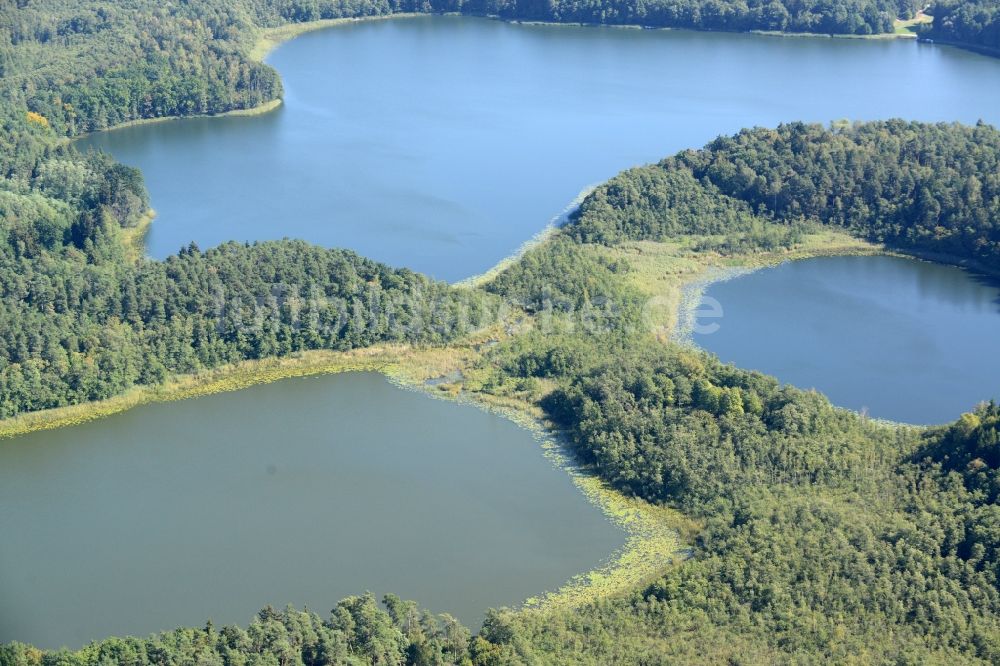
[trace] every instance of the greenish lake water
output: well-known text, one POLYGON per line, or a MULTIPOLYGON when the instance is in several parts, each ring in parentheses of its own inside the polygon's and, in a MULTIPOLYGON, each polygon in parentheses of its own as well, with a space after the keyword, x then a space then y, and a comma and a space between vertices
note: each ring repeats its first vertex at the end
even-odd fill
POLYGON ((1000 335, 1000 289, 995 283, 954 267, 896 257, 847 257, 819 258, 790 262, 710 286, 705 293, 721 305, 723 317, 699 319, 703 326, 719 325, 711 334, 694 334, 694 342, 743 368, 756 369, 803 388, 817 388, 836 404, 856 410, 866 409, 873 417, 918 424, 935 424, 953 420, 985 399, 1000 399, 1000 358, 995 351, 1000 335))
POLYGON ((569 475, 546 459, 532 434, 491 413, 398 388, 377 374, 353 373, 291 380, 185 401, 150 405, 84 425, 0 441, 0 606, 0 642, 19 640, 45 647, 76 646, 107 635, 142 634, 205 622, 246 624, 262 606, 306 605, 325 616, 338 600, 350 594, 391 592, 476 626, 487 607, 516 604, 602 563, 623 543, 626 536, 574 487, 569 475))
MULTIPOLYGON (((584 188, 625 169, 749 126, 800 120, 903 118, 1000 122, 1000 62, 958 50, 907 42, 516 25, 457 17, 423 17, 343 26, 298 37, 268 57, 286 82, 285 105, 262 116, 185 120, 124 129, 81 140, 143 169, 158 215, 147 242, 150 255, 163 258, 193 240, 205 248, 232 239, 302 238, 454 280, 485 271, 545 226, 584 188)), ((324 614, 344 594, 392 592, 476 625, 485 607, 516 603, 602 562, 625 538, 544 458, 532 436, 497 416, 398 389, 371 374, 293 380, 184 402, 152 405, 90 424, 0 442, 0 524, 11 538, 0 540, 0 641, 16 639, 48 647, 213 621, 246 623, 262 605, 306 604, 324 614)), ((834 259, 792 264, 711 288, 727 309, 721 333, 703 344, 726 358, 829 393, 836 402, 905 421, 945 420, 995 391, 980 345, 997 337, 995 292, 942 267, 880 259, 834 259), (777 332, 760 328, 770 321, 786 322, 777 332)))
POLYGON ((654 160, 748 126, 794 121, 868 120, 890 118, 1000 123, 1000 61, 975 54, 911 41, 773 37, 759 35, 519 25, 461 17, 420 17, 345 25, 303 35, 279 47, 267 60, 281 72, 286 90, 284 107, 263 116, 188 120, 135 127, 88 137, 82 144, 107 149, 122 161, 143 168, 158 216, 148 237, 150 254, 163 258, 194 239, 203 248, 225 241, 294 237, 355 250, 360 254, 452 281, 482 273, 539 231, 585 188, 629 167, 654 160))

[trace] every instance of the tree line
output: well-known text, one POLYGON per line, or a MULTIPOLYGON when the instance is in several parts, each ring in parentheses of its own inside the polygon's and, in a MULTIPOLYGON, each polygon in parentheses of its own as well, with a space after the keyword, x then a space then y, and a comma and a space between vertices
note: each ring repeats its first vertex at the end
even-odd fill
POLYGON ((795 122, 772 129, 754 128, 713 141, 703 149, 684 151, 657 164, 626 171, 598 188, 583 203, 566 231, 576 241, 612 244, 624 240, 662 240, 680 235, 744 232, 758 225, 815 223, 840 227, 863 237, 908 251, 935 253, 975 261, 989 268, 1000 267, 1000 132, 988 125, 932 124, 893 120, 826 127, 795 122))
POLYGON ((601 0, 596 2, 517 0, 241 0, 234 2, 207 0, 166 5, 145 0, 123 5, 99 0, 2 0, 0 15, 0 72, 7 110, 37 113, 62 134, 76 135, 143 118, 208 114, 250 108, 281 96, 281 83, 274 69, 248 57, 261 28, 320 19, 380 16, 403 12, 449 12, 514 19, 737 31, 757 30, 862 35, 892 32, 895 19, 913 16, 916 0, 601 0))
POLYGON ((314 612, 266 607, 260 611, 246 629, 233 626, 217 628, 209 621, 203 628, 184 628, 143 639, 131 638, 112 638, 94 643, 78 651, 62 650, 44 653, 30 646, 17 643, 0 646, 0 666, 41 666, 45 664, 203 664, 219 665, 238 664, 341 664, 351 666, 387 665, 404 663, 437 664, 469 663, 469 654, 481 649, 468 630, 447 614, 436 616, 392 595, 384 596, 381 606, 370 593, 341 600, 324 619, 314 612))
MULTIPOLYGON (((726 366, 704 353, 656 343, 638 332, 638 296, 620 279, 629 266, 580 252, 580 246, 698 234, 732 235, 727 252, 794 243, 797 224, 830 224, 912 251, 937 252, 998 266, 998 132, 991 127, 888 122, 831 128, 800 124, 750 130, 617 177, 594 192, 562 232, 523 258, 483 290, 461 290, 339 250, 325 250, 294 241, 185 248, 165 261, 129 260, 123 240, 149 206, 140 174, 101 155, 81 155, 59 138, 135 117, 239 108, 277 95, 277 80, 246 57, 256 27, 350 11, 395 12, 399 7, 299 2, 146 4, 5 0, 0 13, 0 128, 0 409, 3 415, 105 397, 172 373, 315 348, 345 349, 387 341, 443 343, 487 320, 490 306, 502 297, 539 311, 551 302, 556 332, 527 333, 488 351, 481 390, 501 396, 526 392, 566 433, 577 455, 604 480, 627 493, 682 509, 702 524, 689 558, 633 592, 576 609, 539 614, 495 611, 474 638, 449 618, 433 617, 396 598, 348 597, 323 618, 312 612, 263 610, 249 627, 182 629, 145 639, 108 638, 76 651, 42 651, 18 643, 0 647, 0 664, 338 663, 443 664, 876 661, 954 663, 1000 661, 998 407, 986 404, 948 427, 925 430, 883 425, 833 407, 820 395, 782 386, 772 378, 726 366), (558 328, 572 309, 602 301, 625 303, 610 329, 558 328)), ((836 14, 854 5, 835 4, 821 10, 836 14)))
POLYGON ((938 0, 928 9, 935 19, 925 35, 932 39, 982 49, 993 55, 1000 55, 1000 3, 995 0, 938 0))
POLYGON ((492 384, 502 392, 519 390, 521 378, 535 378, 555 387, 540 398, 540 405, 566 434, 579 458, 622 492, 676 507, 702 524, 689 559, 625 597, 539 618, 528 613, 498 613, 482 632, 506 658, 490 663, 664 663, 771 663, 800 662, 994 663, 1000 656, 1000 596, 997 551, 1000 517, 996 503, 998 408, 990 403, 949 427, 926 430, 881 424, 831 405, 822 395, 781 385, 773 378, 722 364, 706 353, 637 337, 571 334, 523 339, 495 350, 491 363, 499 377, 492 384))
MULTIPOLYGON (((679 509, 702 524, 688 559, 632 593, 577 609, 540 616, 515 612, 495 613, 480 633, 493 647, 494 663, 797 663, 801 662, 994 663, 1000 658, 1000 510, 1000 406, 984 403, 949 426, 926 429, 884 424, 833 406, 820 394, 782 385, 772 377, 726 365, 702 351, 652 340, 625 309, 615 330, 593 332, 568 324, 561 327, 558 307, 548 330, 532 332, 495 348, 483 365, 491 375, 482 385, 488 392, 532 398, 565 434, 579 459, 620 491, 679 509)), ((574 256, 567 246, 702 237, 761 225, 781 229, 793 224, 838 224, 861 235, 915 249, 945 252, 995 268, 996 130, 985 126, 932 125, 891 121, 831 129, 799 124, 745 131, 645 168, 629 170, 596 189, 557 237, 521 262, 495 281, 493 290, 528 302, 543 284, 582 284, 592 265, 559 259, 574 256), (979 182, 980 197, 968 197, 971 178, 979 182), (919 197, 922 190, 931 191, 937 206, 919 197), (920 210, 935 210, 938 217, 920 217, 920 210), (925 232, 940 226, 959 233, 925 232)), ((592 298, 628 298, 627 281, 590 282, 592 298)))
POLYGON ((113 227, 102 221, 81 232, 82 240, 65 230, 66 243, 34 255, 20 254, 9 245, 0 247, 0 417, 112 397, 135 385, 156 385, 172 374, 195 372, 243 360, 279 357, 310 349, 346 350, 386 342, 429 344, 445 342, 490 322, 495 311, 487 294, 448 286, 405 269, 393 269, 344 250, 318 248, 300 241, 277 241, 251 244, 228 243, 203 252, 193 245, 162 261, 142 260, 135 264, 125 261, 113 227))
MULTIPOLYGON (((448 618, 435 618, 390 596, 381 607, 369 596, 346 598, 326 618, 307 611, 265 609, 248 627, 181 629, 143 639, 110 638, 74 651, 42 651, 16 643, 0 648, 0 664, 330 663, 449 664, 734 662, 755 663, 831 661, 993 663, 1000 659, 1000 510, 1000 407, 985 404, 947 427, 923 429, 883 424, 833 406, 822 395, 781 385, 776 379, 723 364, 704 352, 655 341, 641 331, 638 308, 624 307, 600 329, 568 325, 575 307, 604 299, 637 304, 641 298, 624 278, 630 267, 583 251, 583 246, 726 232, 718 217, 739 229, 782 228, 803 219, 901 243, 921 238, 920 249, 943 248, 985 261, 993 256, 992 226, 975 226, 985 243, 965 243, 966 235, 922 234, 923 218, 885 217, 926 189, 941 195, 939 219, 970 225, 984 219, 971 205, 993 202, 993 128, 889 122, 830 129, 798 124, 740 133, 643 169, 629 171, 595 190, 565 228, 510 267, 475 297, 512 299, 537 310, 549 302, 551 323, 490 348, 478 368, 477 390, 500 397, 529 396, 566 435, 580 461, 624 493, 680 509, 701 525, 689 554, 637 590, 576 608, 546 612, 491 611, 475 637, 448 618), (965 197, 972 175, 980 182, 980 198, 965 197)), ((104 322, 75 339, 126 377, 168 359, 174 368, 307 345, 316 328, 292 323, 307 306, 274 291, 274 285, 315 283, 332 303, 352 304, 421 287, 456 307, 474 307, 474 297, 345 253, 296 243, 228 244, 206 252, 190 247, 166 261, 128 264, 115 237, 142 206, 141 179, 123 171, 115 188, 104 188, 105 175, 37 204, 68 212, 86 199, 100 212, 75 234, 73 214, 47 232, 17 234, 21 244, 6 244, 4 284, 20 291, 4 331, 16 347, 20 329, 36 333, 24 341, 30 357, 58 365, 65 340, 48 336, 55 322, 104 322), (199 327, 218 287, 236 284, 247 290, 232 325, 199 327), (154 356, 130 359, 121 331, 131 331, 154 356)), ((343 348, 393 336, 389 320, 367 319, 358 328, 339 316, 321 344, 343 348)), ((90 173, 116 168, 100 156, 89 156, 90 173)), ((53 193, 38 183, 25 197, 53 193)), ((55 147, 47 160, 73 153, 55 147)), ((456 332, 445 326, 435 340, 456 332)))

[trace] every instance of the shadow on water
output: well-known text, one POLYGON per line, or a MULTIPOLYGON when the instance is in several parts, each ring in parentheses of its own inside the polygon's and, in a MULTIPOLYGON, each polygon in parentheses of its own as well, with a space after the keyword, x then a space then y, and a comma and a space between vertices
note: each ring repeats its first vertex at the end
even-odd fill
POLYGON ((996 291, 996 297, 992 300, 993 304, 996 308, 998 313, 1000 313, 1000 276, 996 275, 969 269, 968 274, 977 284, 996 291))

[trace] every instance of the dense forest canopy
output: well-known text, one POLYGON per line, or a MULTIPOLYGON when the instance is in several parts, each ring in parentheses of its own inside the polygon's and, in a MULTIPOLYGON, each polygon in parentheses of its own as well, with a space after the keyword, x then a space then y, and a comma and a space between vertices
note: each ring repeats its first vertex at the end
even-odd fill
MULTIPOLYGON (((89 265, 75 245, 60 248, 62 255, 46 252, 37 258, 0 255, 0 281, 3 291, 0 320, 0 416, 111 397, 137 384, 157 384, 171 374, 189 373, 242 360, 282 356, 309 349, 345 350, 385 342, 436 343, 447 341, 487 323, 494 313, 483 293, 449 287, 407 270, 392 269, 343 250, 318 248, 299 241, 277 241, 251 244, 231 243, 203 252, 193 246, 163 261, 142 260, 133 266, 112 260, 89 265)), ((84 241, 101 251, 113 243, 87 237, 84 241)))
MULTIPOLYGON (((569 333, 528 335, 494 351, 492 390, 517 391, 531 381, 554 387, 539 399, 550 418, 565 430, 576 453, 621 491, 674 506, 703 522, 690 561, 628 597, 545 618, 512 612, 496 615, 481 633, 515 664, 550 659, 559 663, 729 662, 995 663, 1000 657, 998 458, 999 407, 986 403, 951 426, 924 430, 881 424, 832 406, 823 396, 781 385, 773 378, 723 365, 707 354, 628 335, 639 327, 627 308, 614 332, 591 335, 568 325, 569 333)), ((591 299, 630 300, 624 280, 586 280, 600 265, 586 249, 640 240, 660 241, 729 233, 747 242, 726 251, 771 249, 775 231, 805 224, 836 224, 857 233, 914 250, 970 258, 997 269, 997 132, 994 128, 890 121, 830 129, 800 124, 748 131, 622 174, 596 189, 554 241, 530 253, 487 288, 530 305, 560 293, 548 285, 586 285, 591 299), (922 201, 936 217, 920 216, 922 201)), ((629 268, 605 264, 604 271, 627 272, 629 268)))
POLYGON ((262 27, 321 19, 378 16, 402 12, 451 12, 516 19, 738 31, 763 30, 863 35, 892 32, 895 19, 911 17, 917 8, 916 0, 748 0, 601 0, 597 2, 514 0, 345 0, 211 0, 159 3, 148 0, 114 3, 97 0, 1 0, 0 5, 0 74, 7 113, 36 112, 60 134, 75 135, 141 118, 214 113, 253 107, 281 96, 281 84, 274 69, 247 56, 262 27))
POLYGON ((935 17, 930 29, 926 36, 936 40, 979 48, 993 55, 1000 55, 1000 0, 938 0, 931 5, 929 11, 935 17))
POLYGON ((449 615, 435 616, 418 608, 414 603, 389 595, 383 599, 384 609, 370 594, 342 599, 325 620, 314 612, 267 608, 260 611, 246 630, 231 625, 217 630, 210 622, 200 629, 180 629, 147 639, 125 638, 96 642, 75 653, 64 650, 45 654, 31 647, 16 643, 0 647, 0 666, 20 666, 51 664, 340 664, 354 666, 386 665, 403 663, 444 664, 468 663, 470 649, 474 654, 479 644, 471 640, 470 633, 449 615))
POLYGON ((504 377, 542 377, 558 386, 541 401, 549 416, 566 429, 578 454, 621 490, 678 507, 703 522, 690 560, 631 596, 553 618, 508 614, 497 617, 519 641, 506 642, 520 658, 551 658, 563 663, 601 663, 612 655, 629 663, 670 661, 755 663, 833 661, 928 663, 995 662, 1000 655, 996 490, 997 406, 988 404, 951 427, 926 431, 878 424, 832 406, 821 395, 781 386, 774 379, 721 364, 705 354, 642 340, 573 336, 521 341, 495 352, 504 377))
MULTIPOLYGON (((0 0, 0 412, 2 416, 114 395, 137 383, 157 383, 168 374, 316 348, 345 349, 387 341, 442 343, 485 323, 498 299, 516 301, 531 313, 551 305, 552 330, 523 334, 490 350, 479 370, 489 376, 477 389, 501 397, 530 395, 601 478, 626 493, 683 510, 702 526, 688 559, 629 593, 574 609, 542 613, 494 611, 474 638, 449 616, 435 617, 391 596, 380 605, 369 595, 344 599, 325 614, 265 608, 249 627, 182 629, 146 639, 105 639, 75 652, 40 650, 16 643, 0 647, 0 664, 326 664, 789 662, 997 663, 1000 659, 1000 509, 1000 418, 996 404, 983 405, 950 426, 925 430, 883 425, 834 407, 824 398, 721 363, 705 353, 655 342, 637 325, 639 295, 621 279, 630 267, 599 252, 624 241, 729 235, 724 252, 792 246, 808 224, 835 225, 906 250, 945 254, 996 269, 1000 258, 1000 139, 995 129, 892 121, 831 128, 799 124, 747 131, 620 175, 591 194, 566 229, 522 258, 482 290, 459 289, 353 255, 293 241, 184 248, 165 261, 133 260, 127 245, 149 206, 141 174, 100 155, 82 155, 61 139, 133 119, 245 109, 281 95, 275 72, 248 56, 260 27, 321 18, 442 10, 520 18, 730 29, 775 29, 857 33, 884 32, 916 8, 908 2, 773 2, 418 3, 243 0, 199 2, 0 0), (602 328, 559 327, 571 311, 617 303, 602 328)), ((978 45, 995 40, 995 3, 935 4, 935 32, 978 45)))
MULTIPOLYGON (((997 405, 986 404, 949 426, 925 430, 885 425, 834 407, 823 396, 782 385, 771 377, 726 366, 703 352, 662 344, 636 332, 638 295, 619 277, 629 269, 588 249, 631 240, 657 240, 728 231, 719 218, 736 228, 783 228, 802 217, 902 244, 921 239, 913 248, 994 262, 991 244, 958 242, 947 234, 910 234, 906 214, 887 218, 924 187, 954 205, 941 209, 964 226, 997 220, 995 212, 972 209, 997 200, 993 188, 996 129, 889 121, 832 129, 800 124, 742 132, 642 169, 631 170, 595 190, 568 227, 489 283, 487 291, 531 306, 553 305, 551 330, 524 334, 492 349, 483 364, 493 375, 481 390, 503 396, 543 381, 539 404, 566 433, 579 458, 624 493, 677 507, 702 523, 689 560, 629 594, 578 609, 541 614, 493 611, 479 634, 463 643, 461 628, 413 610, 415 621, 399 622, 395 599, 383 611, 370 597, 347 600, 328 616, 265 610, 248 629, 183 629, 147 639, 107 639, 75 653, 40 653, 19 645, 6 646, 9 663, 99 663, 102 658, 152 664, 199 655, 208 660, 268 657, 299 663, 462 663, 487 664, 700 661, 807 661, 996 662, 1000 657, 1000 514, 997 510, 1000 422, 997 405), (603 329, 560 328, 561 316, 602 299, 625 304, 603 329), (973 176, 982 183, 980 199, 957 194, 973 176), (345 606, 365 611, 355 625, 345 621, 345 606), (740 174, 769 175, 770 190, 740 174), (839 194, 833 198, 816 193, 816 182, 839 194)), ((267 265, 269 253, 302 252, 316 263, 329 252, 288 243, 185 251, 162 266, 202 284, 210 266, 230 276, 247 274, 240 261, 267 265)), ((299 260, 260 270, 270 279, 296 279, 299 260)), ((157 310, 159 288, 150 286, 153 309, 133 313, 143 323, 157 310)), ((989 225, 971 230, 989 241, 994 230, 989 225)), ((172 305, 167 320, 179 318, 172 305)))
POLYGON ((683 234, 713 234, 746 231, 766 221, 788 225, 806 220, 841 227, 861 236, 902 249, 972 259, 995 271, 1000 265, 1000 132, 988 125, 926 124, 894 120, 828 128, 796 122, 773 129, 756 128, 718 139, 700 150, 686 151, 654 165, 626 171, 600 187, 584 201, 567 231, 577 241, 611 244, 624 240, 663 240, 683 234))

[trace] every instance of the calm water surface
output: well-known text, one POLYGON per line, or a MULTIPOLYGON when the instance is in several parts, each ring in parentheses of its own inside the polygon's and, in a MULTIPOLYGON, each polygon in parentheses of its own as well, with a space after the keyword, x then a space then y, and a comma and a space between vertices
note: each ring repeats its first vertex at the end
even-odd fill
POLYGON ((452 280, 483 272, 538 231, 587 185, 601 182, 624 168, 651 161, 744 127, 798 120, 879 119, 897 116, 910 119, 1000 123, 1000 61, 953 49, 896 40, 873 41, 548 26, 517 26, 495 21, 456 17, 424 17, 348 25, 304 35, 280 47, 268 60, 281 72, 286 90, 284 107, 259 117, 187 120, 125 129, 88 138, 83 144, 106 149, 123 161, 143 168, 158 216, 149 237, 149 253, 162 258, 194 239, 204 248, 224 241, 292 237, 353 249, 366 256, 452 280))
POLYGON ((695 342, 738 366, 760 370, 799 387, 819 389, 836 404, 858 410, 867 409, 873 416, 918 424, 942 423, 954 419, 983 400, 1000 397, 1000 358, 995 351, 1000 335, 1000 287, 954 267, 894 257, 827 257, 787 263, 711 286, 705 294, 718 300, 723 310, 723 318, 701 321, 720 324, 716 333, 695 336, 695 342))
MULTIPOLYGON (((264 116, 170 122, 95 135, 83 141, 144 170, 158 216, 148 240, 151 255, 162 258, 192 240, 205 247, 229 240, 299 237, 453 280, 484 271, 539 230, 588 184, 745 126, 804 120, 906 118, 1000 122, 1000 61, 914 42, 778 38, 746 35, 511 25, 467 18, 428 17, 344 26, 295 38, 270 56, 286 85, 285 106, 264 116)), ((516 603, 602 561, 624 538, 541 455, 532 437, 501 418, 393 388, 376 375, 354 375, 289 381, 180 403, 153 405, 84 426, 0 442, 0 524, 11 538, 0 540, 0 639, 73 646, 107 634, 143 633, 205 621, 245 623, 263 604, 306 604, 323 613, 347 593, 391 591, 474 624, 485 607, 516 603)), ((885 259, 825 259, 791 264, 711 288, 727 309, 721 332, 700 343, 729 360, 825 391, 839 404, 918 423, 945 420, 998 391, 989 343, 1000 334, 996 291, 944 267, 885 259)))
POLYGON ((85 425, 0 441, 0 526, 0 642, 17 639, 45 647, 74 646, 109 635, 143 634, 184 625, 247 623, 262 606, 306 605, 325 616, 338 599, 351 594, 392 592, 475 625, 486 607, 515 604, 598 564, 624 543, 624 535, 574 487, 569 476, 546 460, 531 434, 492 414, 394 387, 378 374, 351 374, 293 380, 181 402, 151 405, 85 425))

